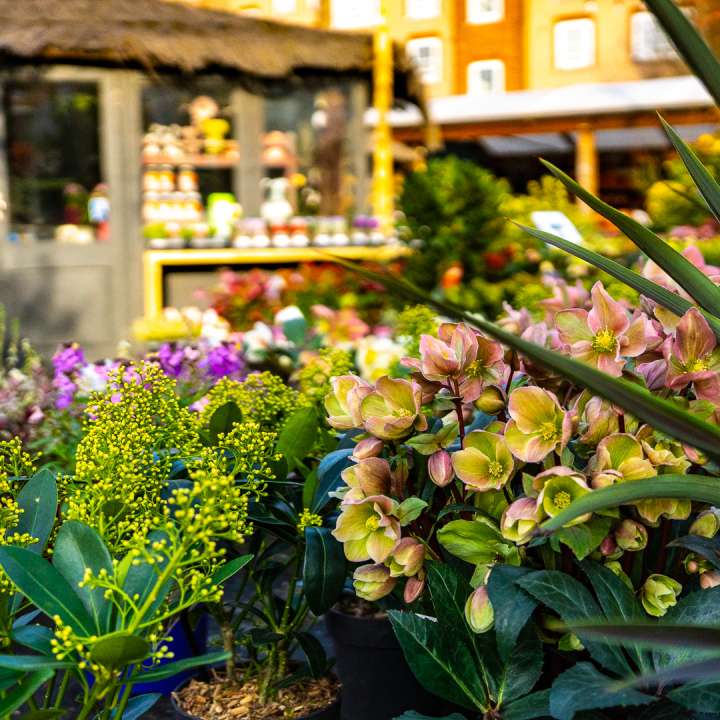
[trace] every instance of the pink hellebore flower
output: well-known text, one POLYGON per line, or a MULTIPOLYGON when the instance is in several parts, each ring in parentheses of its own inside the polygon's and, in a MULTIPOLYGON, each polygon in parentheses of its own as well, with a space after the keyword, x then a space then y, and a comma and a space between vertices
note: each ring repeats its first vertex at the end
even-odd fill
POLYGON ((538 503, 536 498, 526 497, 521 497, 508 506, 503 513, 500 524, 500 529, 503 537, 519 545, 528 542, 531 538, 533 532, 544 515, 542 508, 538 503))
POLYGON ((697 308, 690 308, 677 325, 674 338, 667 338, 663 348, 664 356, 668 366, 666 381, 667 386, 674 390, 681 390, 692 382, 698 399, 720 402, 720 353, 715 336, 706 320, 697 308))
POLYGON ((354 461, 358 462, 365 459, 379 456, 382 452, 384 448, 384 443, 379 439, 372 437, 367 437, 358 442, 354 449, 351 457, 354 461))
POLYGON ((324 402, 328 417, 328 422, 334 429, 345 430, 362 427, 362 419, 360 411, 361 400, 372 392, 372 387, 359 377, 352 375, 345 375, 332 378, 331 383, 332 390, 326 397, 324 402))
POLYGON ((383 377, 376 382, 375 389, 365 394, 360 404, 360 414, 365 430, 375 437, 385 441, 394 441, 404 439, 415 430, 423 431, 427 429, 427 421, 421 413, 422 399, 422 390, 419 384, 413 381, 383 377))
POLYGON ((538 387, 520 387, 509 394, 508 411, 511 418, 505 429, 505 440, 513 455, 522 461, 532 463, 542 461, 550 452, 563 450, 571 435, 573 422, 571 413, 563 410, 554 394, 538 387))
POLYGON ((431 455, 428 459, 428 470, 430 477, 434 484, 440 487, 445 487, 450 484, 454 477, 453 467, 450 454, 445 449, 440 449, 431 455))
POLYGON ((351 466, 342 471, 341 476, 348 489, 343 498, 343 502, 349 503, 361 501, 368 497, 387 494, 390 489, 392 478, 392 473, 389 462, 383 458, 371 457, 351 466))
POLYGON ((408 577, 416 576, 421 570, 425 559, 425 549, 423 545, 413 538, 407 537, 401 540, 396 546, 388 563, 390 573, 392 577, 399 577, 403 576, 408 577))
POLYGON ((584 306, 589 299, 589 294, 579 279, 574 286, 561 279, 557 279, 552 282, 552 297, 539 301, 539 305, 545 309, 545 319, 548 323, 552 323, 555 317, 558 312, 570 307, 576 308, 584 306))
POLYGON ((399 520, 392 516, 397 504, 387 496, 377 495, 358 501, 346 502, 341 505, 342 511, 336 522, 336 526, 332 533, 337 540, 343 543, 346 557, 352 562, 360 562, 371 559, 376 563, 382 563, 386 561, 400 541, 401 531, 399 520))
POLYGON ((596 282, 591 291, 593 305, 591 310, 573 309, 558 312, 555 319, 562 341, 569 346, 571 356, 618 378, 621 374, 625 363, 623 357, 637 357, 646 350, 649 338, 655 335, 647 317, 640 313, 634 316, 631 320, 622 304, 614 300, 605 290, 601 282, 596 282))

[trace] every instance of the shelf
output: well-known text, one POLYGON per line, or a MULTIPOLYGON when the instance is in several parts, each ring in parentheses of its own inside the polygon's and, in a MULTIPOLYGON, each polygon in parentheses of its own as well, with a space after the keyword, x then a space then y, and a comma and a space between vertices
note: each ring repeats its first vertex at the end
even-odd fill
POLYGON ((174 166, 189 165, 196 168, 207 169, 227 169, 236 167, 239 163, 239 157, 226 158, 203 154, 185 156, 181 159, 174 159, 163 157, 148 159, 142 158, 142 166, 170 165, 174 166))

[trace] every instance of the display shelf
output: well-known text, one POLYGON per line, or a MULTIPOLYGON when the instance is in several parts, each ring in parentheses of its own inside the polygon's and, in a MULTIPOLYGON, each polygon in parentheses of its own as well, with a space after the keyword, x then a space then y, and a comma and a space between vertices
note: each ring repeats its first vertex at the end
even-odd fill
POLYGON ((387 262, 407 256, 413 252, 408 247, 401 245, 382 245, 373 247, 367 246, 342 246, 322 248, 309 247, 299 248, 264 248, 242 249, 229 248, 203 249, 147 250, 143 253, 144 274, 144 311, 146 317, 155 317, 162 313, 164 306, 164 272, 166 267, 181 266, 210 266, 278 264, 325 261, 332 262, 334 258, 366 261, 387 262))
POLYGON ((227 158, 204 154, 197 154, 193 155, 186 155, 181 158, 172 158, 160 156, 156 158, 143 158, 141 163, 145 166, 169 165, 174 166, 190 165, 196 168, 213 169, 227 169, 236 167, 240 161, 238 157, 227 158))

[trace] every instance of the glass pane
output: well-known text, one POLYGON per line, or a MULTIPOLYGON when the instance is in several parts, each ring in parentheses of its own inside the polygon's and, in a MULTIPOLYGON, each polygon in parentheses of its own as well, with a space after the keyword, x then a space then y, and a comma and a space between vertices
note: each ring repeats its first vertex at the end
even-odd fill
POLYGON ((7 150, 9 170, 11 241, 53 240, 74 243, 109 240, 109 205, 106 188, 102 183, 99 129, 99 97, 97 83, 31 81, 7 83, 4 97, 7 122, 7 150))

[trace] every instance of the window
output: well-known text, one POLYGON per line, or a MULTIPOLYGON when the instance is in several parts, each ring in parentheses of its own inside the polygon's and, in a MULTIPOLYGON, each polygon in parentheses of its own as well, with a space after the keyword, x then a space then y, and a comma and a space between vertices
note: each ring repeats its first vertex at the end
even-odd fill
POLYGON ((556 69, 563 70, 574 70, 593 66, 595 62, 596 49, 595 30, 595 23, 590 17, 558 21, 554 27, 554 64, 556 69))
POLYGON ((501 21, 504 16, 504 0, 466 0, 466 21, 470 24, 487 24, 501 21))
POLYGON ((406 16, 410 19, 418 20, 434 18, 440 16, 440 0, 406 0, 406 16))
POLYGON ((631 52, 633 60, 640 62, 649 62, 670 59, 676 57, 675 51, 664 31, 652 14, 648 12, 636 12, 631 17, 631 52))
POLYGON ((8 82, 5 94, 11 230, 34 240, 58 240, 81 243, 109 239, 107 189, 102 183, 98 106, 99 102, 98 87, 94 82, 8 82), (101 194, 106 200, 98 204, 101 194))
POLYGON ((483 60, 470 63, 467 68, 467 93, 471 95, 490 95, 505 92, 505 65, 503 61, 499 60, 483 60))
POLYGON ((271 6, 273 14, 285 15, 295 13, 297 10, 297 0, 272 0, 271 6))
POLYGON ((406 50, 409 56, 413 61, 418 69, 422 80, 426 84, 435 84, 440 82, 442 78, 442 63, 443 59, 442 54, 443 50, 442 45, 442 41, 436 37, 423 37, 409 40, 406 44, 406 50))
POLYGON ((334 28, 345 29, 357 29, 371 27, 377 24, 381 15, 380 0, 332 0, 331 7, 331 23, 334 28))

